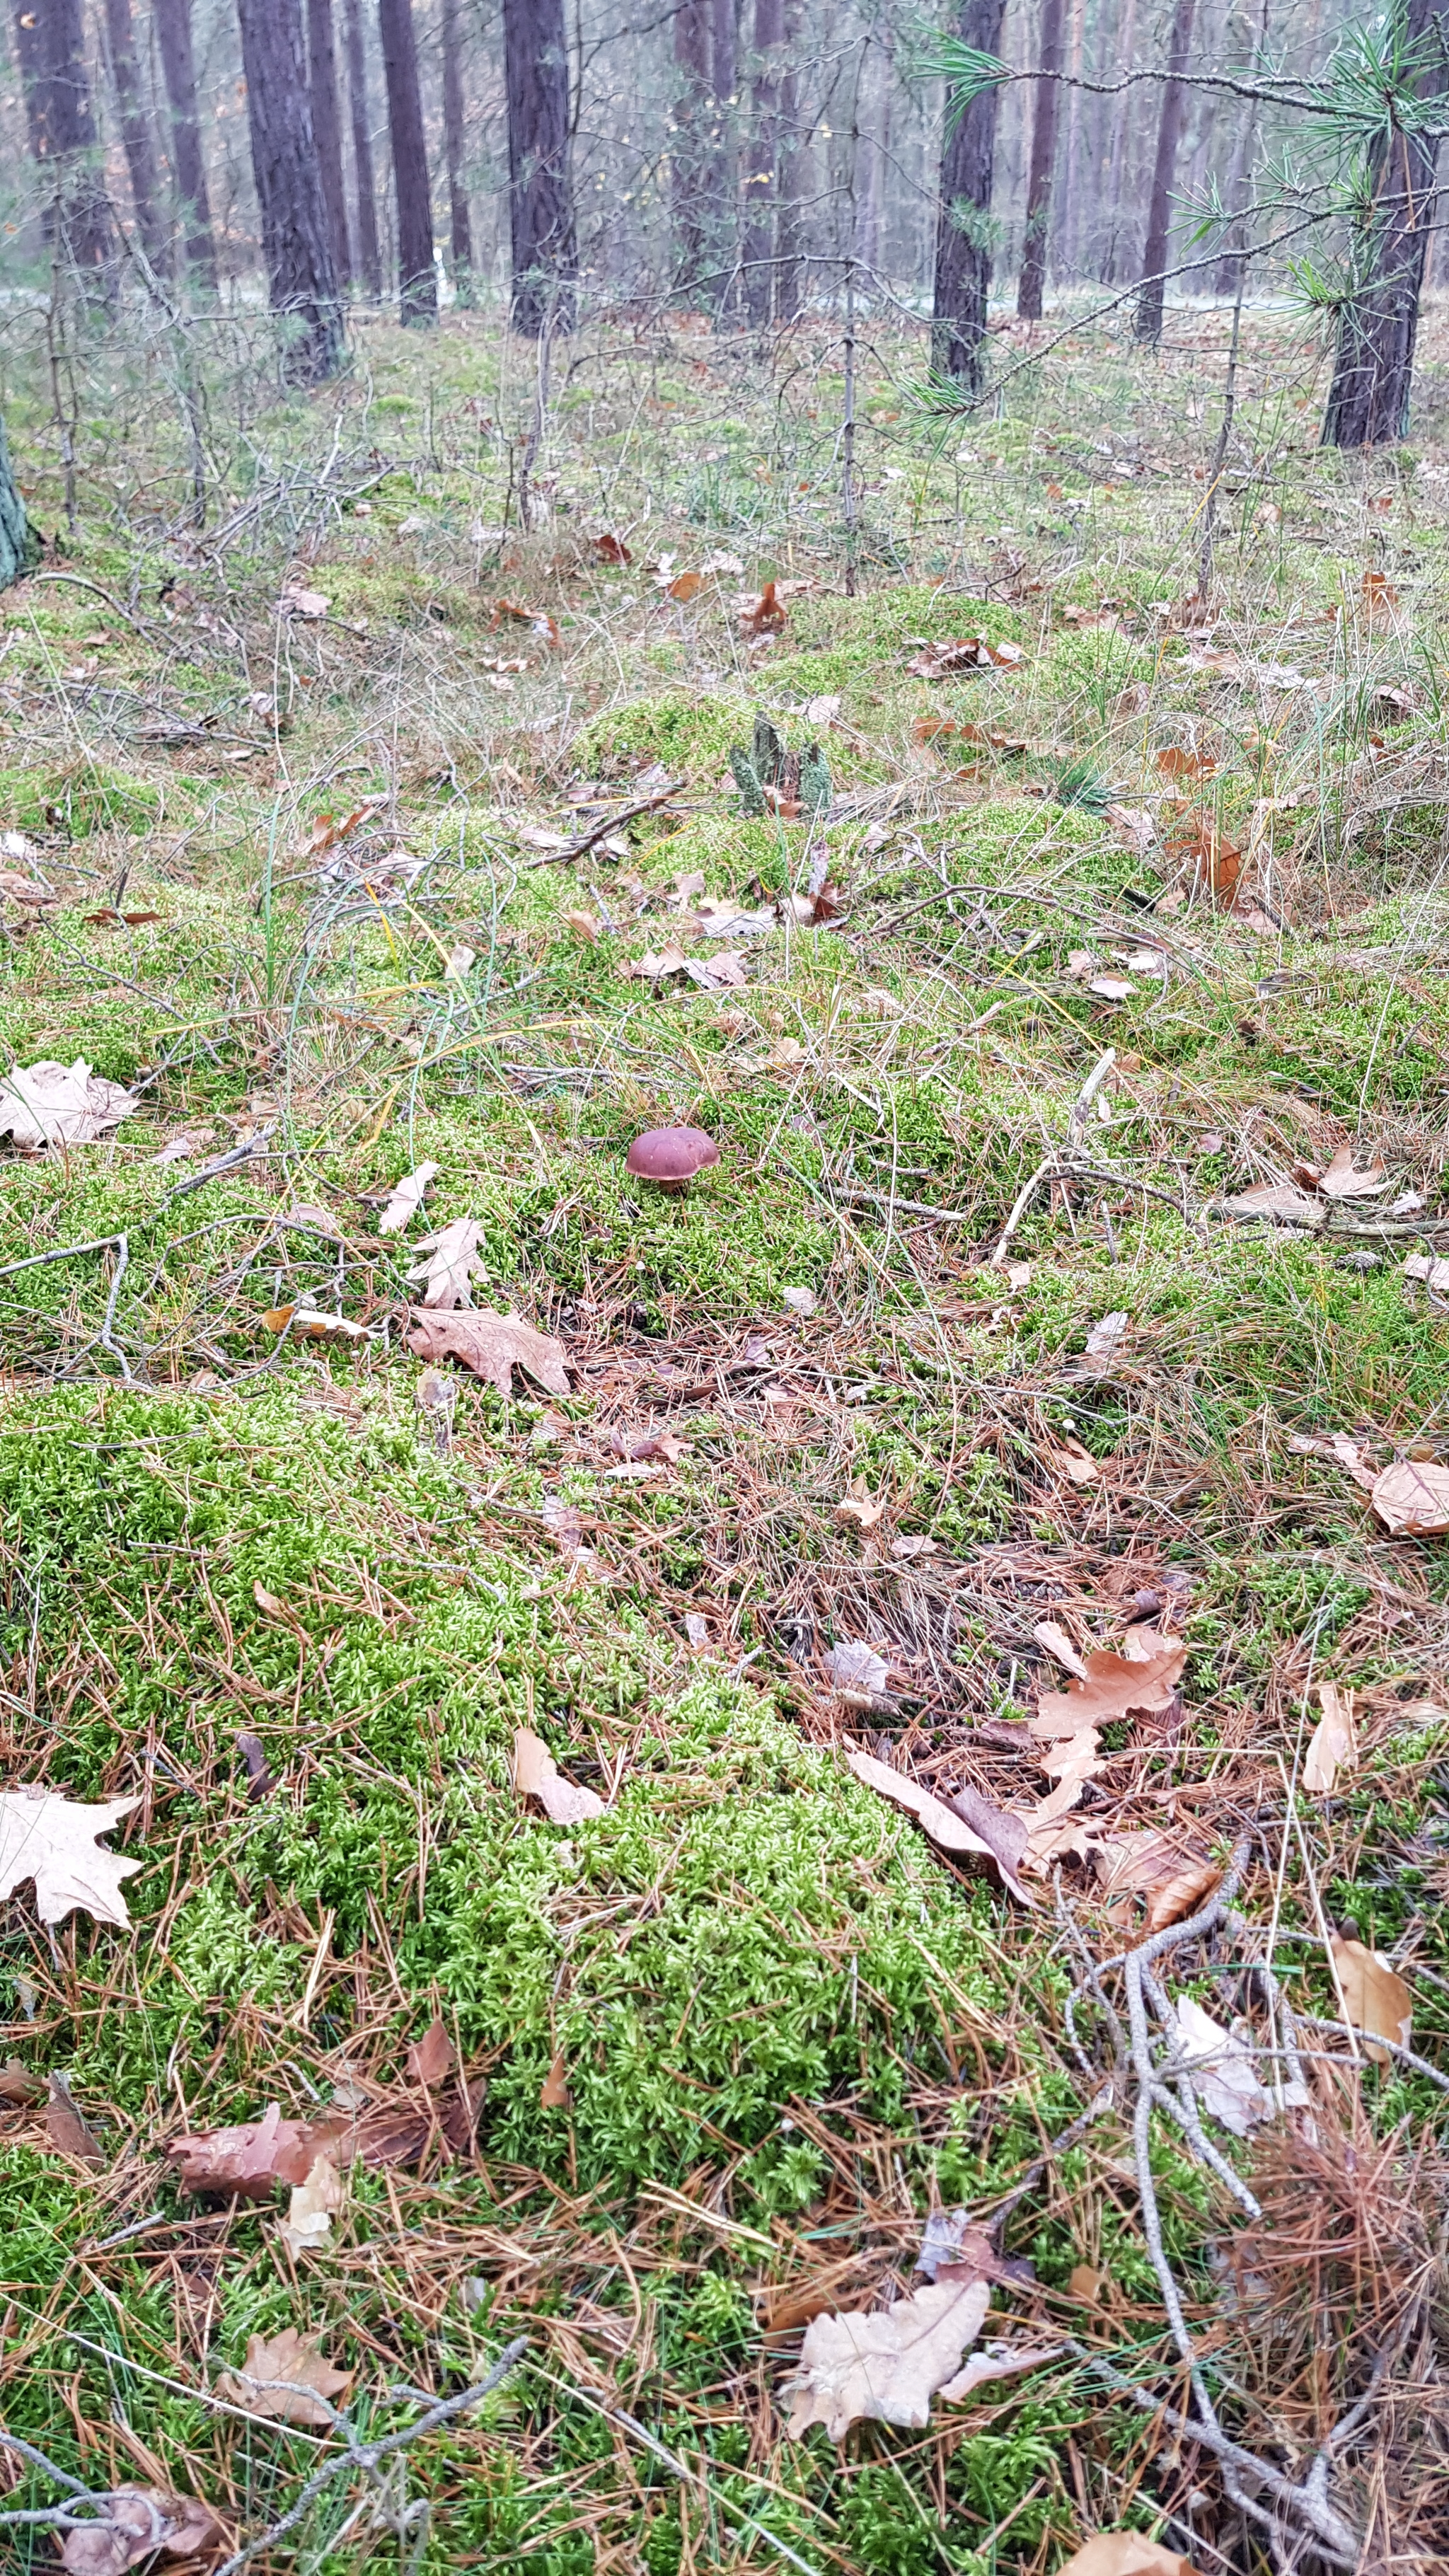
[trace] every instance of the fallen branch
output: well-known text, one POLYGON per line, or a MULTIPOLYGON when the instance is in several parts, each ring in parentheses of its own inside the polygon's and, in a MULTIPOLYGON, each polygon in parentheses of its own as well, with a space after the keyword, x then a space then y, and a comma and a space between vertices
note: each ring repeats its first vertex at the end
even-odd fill
POLYGON ((548 853, 529 862, 530 869, 569 862, 585 855, 612 833, 634 820, 666 804, 683 788, 685 781, 680 777, 648 797, 638 801, 611 815, 555 852, 548 853))

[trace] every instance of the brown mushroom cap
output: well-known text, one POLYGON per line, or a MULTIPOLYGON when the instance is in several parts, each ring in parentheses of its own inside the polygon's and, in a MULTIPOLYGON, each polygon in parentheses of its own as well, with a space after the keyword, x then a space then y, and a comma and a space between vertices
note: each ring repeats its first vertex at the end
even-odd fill
POLYGON ((629 1150, 626 1167, 631 1174, 660 1183, 680 1183, 694 1176, 700 1169, 719 1161, 719 1150, 713 1139, 699 1129, 685 1126, 649 1130, 636 1137, 629 1150))

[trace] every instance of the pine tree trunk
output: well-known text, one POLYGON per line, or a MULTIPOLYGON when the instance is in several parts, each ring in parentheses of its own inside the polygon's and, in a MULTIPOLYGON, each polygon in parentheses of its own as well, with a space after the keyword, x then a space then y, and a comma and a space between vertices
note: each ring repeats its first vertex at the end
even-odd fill
POLYGON ((755 0, 753 34, 754 67, 751 97, 751 125, 743 190, 743 253, 745 308, 751 324, 759 328, 769 321, 774 303, 775 230, 778 198, 780 136, 779 56, 783 41, 783 0, 755 0))
POLYGON ((400 319, 405 327, 435 327, 438 314, 430 186, 411 0, 380 0, 379 10, 397 209, 400 319))
MULTIPOLYGON (((1334 370, 1325 416, 1323 444, 1346 449, 1367 447, 1402 438, 1407 431, 1415 346, 1427 248, 1435 216, 1434 184, 1438 145, 1432 136, 1398 131, 1376 156, 1372 177, 1372 214, 1363 231, 1365 283, 1340 314, 1334 370)), ((1449 29, 1436 0, 1409 0, 1404 34, 1410 49, 1422 48, 1432 37, 1438 50, 1418 84, 1420 97, 1437 99, 1449 94, 1449 29)))
POLYGON ((530 337, 572 327, 578 269, 570 158, 569 69, 563 0, 504 0, 505 75, 507 96, 514 329, 530 337))
POLYGON ((343 169, 341 121, 334 35, 332 0, 307 0, 308 73, 314 135, 336 280, 340 291, 351 282, 352 266, 343 169))
POLYGON ((272 310, 291 325, 284 370, 294 383, 316 383, 335 375, 343 361, 344 343, 330 235, 313 125, 306 48, 299 0, 237 0, 251 147, 272 310))
POLYGON ((1167 76, 1163 85, 1142 274, 1133 330, 1139 342, 1156 347, 1162 334, 1167 258, 1177 157, 1182 133, 1187 95, 1183 80, 1191 46, 1195 0, 1177 0, 1169 40, 1167 76))
MULTIPOLYGON (((1102 283, 1114 284, 1124 262, 1122 239, 1126 223, 1127 174, 1130 137, 1130 106, 1133 93, 1129 90, 1123 94, 1116 108, 1109 151, 1106 192, 1110 224, 1107 252, 1102 265, 1102 283)), ((1116 54, 1125 72, 1133 66, 1136 36, 1137 0, 1125 0, 1116 54)))
POLYGON ((802 0, 785 0, 784 23, 785 64, 780 85, 778 160, 778 200, 774 310, 777 319, 789 321, 800 312, 803 292, 804 206, 809 142, 802 136, 799 96, 798 52, 802 23, 802 0))
POLYGON ((12 586, 34 563, 38 554, 38 546, 13 474, 3 425, 0 421, 0 590, 12 586))
MULTIPOLYGON (((946 140, 941 157, 933 312, 932 359, 936 371, 974 393, 980 391, 984 376, 983 349, 991 268, 989 229, 999 92, 994 85, 974 98, 946 140)), ((961 43, 987 53, 997 53, 1006 0, 963 0, 958 26, 961 43)))
POLYGON ((733 299, 736 266, 738 219, 737 193, 738 175, 735 96, 737 37, 735 0, 711 0, 711 56, 714 140, 711 161, 710 233, 711 275, 721 305, 733 299))
POLYGON ((175 177, 188 265, 198 283, 213 292, 217 287, 218 273, 201 142, 191 33, 190 0, 153 0, 155 22, 171 119, 175 177))
POLYGON ((705 263, 709 179, 706 119, 710 111, 710 0, 681 0, 673 21, 675 78, 673 184, 676 280, 685 292, 697 286, 705 263))
MULTIPOLYGON (((1022 263, 1018 287, 1017 312, 1020 317, 1037 321, 1042 314, 1051 210, 1051 201, 1061 83, 1057 77, 1043 77, 1036 85, 1022 263)), ((1062 68, 1064 0, 1042 0, 1040 44, 1042 73, 1056 75, 1062 68)))
POLYGON ((111 75, 130 181, 139 241, 152 270, 162 279, 170 275, 170 247, 159 215, 156 164, 152 133, 139 78, 129 0, 106 0, 105 25, 111 75))
POLYGON ((466 178, 465 112, 461 62, 459 0, 443 0, 441 18, 444 140, 449 194, 451 246, 456 297, 460 306, 469 307, 474 303, 471 220, 466 178))
POLYGON ((356 234, 358 271, 370 297, 379 301, 382 293, 382 267, 378 233, 361 0, 344 0, 345 37, 356 190, 356 234))
POLYGON ((57 252, 86 280, 87 292, 108 303, 113 299, 115 243, 101 174, 85 57, 82 0, 44 0, 39 16, 31 122, 32 144, 53 191, 46 231, 57 252))

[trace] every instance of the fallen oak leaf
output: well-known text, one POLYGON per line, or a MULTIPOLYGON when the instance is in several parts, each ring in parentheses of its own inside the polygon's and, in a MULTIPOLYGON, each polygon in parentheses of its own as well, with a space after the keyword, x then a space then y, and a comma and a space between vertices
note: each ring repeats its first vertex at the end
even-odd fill
POLYGON ((333 2218, 344 2206, 347 2191, 335 2160, 325 2152, 316 2157, 304 2181, 293 2187, 287 2217, 278 2223, 278 2234, 291 2256, 320 2249, 330 2238, 333 2218))
POLYGON ((1303 1786, 1312 1795, 1331 1795, 1340 1771, 1350 1771, 1357 1767, 1358 1751, 1353 1709, 1354 1693, 1341 1691, 1330 1681, 1317 1685, 1322 1714, 1310 1740, 1304 1760, 1303 1786))
POLYGON ((442 2018, 437 2015, 420 2041, 411 2044, 406 2052, 405 2067, 409 2079, 431 2090, 440 2086, 457 2065, 456 2053, 442 2018))
POLYGON ((464 1217, 418 1242, 417 1249, 424 1257, 406 1275, 410 1284, 423 1283, 423 1306, 443 1310, 471 1307, 471 1283, 488 1277, 487 1268, 477 1252, 482 1230, 480 1221, 464 1217))
POLYGON ((1186 1660, 1186 1645, 1177 1642, 1145 1660, 1135 1660, 1098 1648, 1085 1658, 1085 1675, 1062 1692, 1042 1692, 1031 1730, 1038 1740, 1074 1737, 1086 1727, 1118 1722, 1134 1714, 1151 1714, 1167 1707, 1175 1694, 1186 1660))
MULTIPOLYGON (((1384 1957, 1356 1939, 1332 1935, 1330 1945, 1337 1982, 1342 1994, 1345 2017, 1356 2029, 1375 2038, 1407 2048, 1412 2024, 1412 1998, 1407 1984, 1384 1957)), ((1389 2064, 1386 2052, 1370 2046, 1365 2053, 1377 2064, 1389 2064)))
POLYGON ((1336 1151, 1330 1163, 1318 1178, 1317 1187, 1321 1195, 1332 1200, 1343 1200, 1380 1194, 1391 1185, 1381 1162, 1362 1172, 1354 1169, 1352 1146, 1345 1144, 1336 1151))
POLYGON ((346 2134, 347 2124, 341 2120, 302 2122, 283 2118, 277 2103, 269 2105, 259 2122, 239 2124, 213 2131, 183 2134, 167 2142, 163 2150, 183 2191, 260 2200, 268 2200, 279 2183, 295 2187, 304 2183, 320 2153, 336 2154, 346 2134))
POLYGON ((1191 1915, 1222 1879, 1222 1869, 1204 1855, 1190 1851, 1166 1836, 1152 1831, 1139 1835, 1115 1836, 1104 1839, 1097 1856, 1098 1869, 1106 1871, 1102 1894, 1107 1899, 1123 1894, 1142 1894, 1146 1899, 1145 1931, 1149 1935, 1191 1915))
POLYGON ((1018 2348, 993 2340, 969 2358, 962 2370, 937 2390, 936 2395, 941 2403, 961 2402, 981 2385, 1041 2368, 1059 2357, 1064 2349, 1061 2345, 1018 2348))
POLYGON ((513 1370, 522 1369, 549 1392, 566 1397, 570 1392, 563 1346, 556 1340, 539 1332, 514 1313, 503 1315, 486 1308, 457 1313, 417 1307, 412 1310, 412 1328, 406 1336, 409 1348, 429 1362, 452 1356, 493 1385, 505 1399, 511 1395, 513 1370))
POLYGON ((68 1067, 55 1060, 41 1060, 27 1067, 16 1066, 0 1079, 0 1137, 9 1134, 20 1152, 36 1152, 48 1146, 70 1147, 95 1142, 140 1106, 139 1098, 119 1084, 94 1074, 83 1058, 68 1067))
POLYGON ((1449 1531, 1449 1466, 1435 1461, 1404 1460, 1386 1467, 1374 1478, 1370 1490, 1371 1506, 1391 1535, 1430 1536, 1449 1531))
POLYGON ((1058 2576, 1199 2576, 1191 2561, 1134 2531, 1125 2530, 1101 2534, 1088 2541, 1058 2572, 1058 2576))
POLYGON ((522 1727, 515 1730, 513 1754, 513 1781, 516 1795, 538 1799, 552 1823, 571 1825, 606 1814, 605 1802, 592 1789, 567 1781, 558 1770, 544 1741, 530 1729, 522 1727))
POLYGON ((799 2368, 783 2386, 791 2402, 786 2431, 796 2441, 818 2423, 837 2444, 859 2419, 878 2420, 909 2429, 921 2429, 929 2422, 931 2398, 959 2369, 963 2352, 979 2332, 990 2302, 991 2283, 975 2276, 956 2276, 919 2290, 880 2313, 823 2314, 812 2320, 805 2333, 799 2368))
POLYGON ((179 2497, 163 2489, 128 2485, 86 2500, 97 2509, 93 2519, 67 2530, 59 2559, 68 2576, 120 2576, 158 2551, 175 2558, 202 2558, 225 2545, 226 2531, 210 2508, 197 2499, 179 2497))
POLYGON ((142 1802, 135 1796, 92 1806, 75 1804, 41 1787, 0 1794, 0 1898, 9 1897, 25 1879, 34 1879, 39 1921, 49 1927, 79 1908, 97 1921, 128 1930, 131 1921, 121 1891, 122 1882, 146 1865, 140 1860, 100 1850, 96 1837, 108 1833, 142 1802))
POLYGON ((412 1172, 406 1175, 396 1183, 377 1221, 378 1234, 385 1236, 402 1231, 418 1211, 427 1190, 440 1168, 436 1162, 425 1161, 412 1172))
POLYGON ((1249 1218, 1261 1218, 1311 1229, 1321 1228, 1326 1221, 1326 1211, 1321 1201, 1309 1197, 1290 1183, 1261 1183, 1222 1202, 1228 1214, 1249 1218))
POLYGON ((224 2371, 216 2386, 216 2394, 256 2415, 329 2430, 334 2419, 330 2401, 348 2390, 356 2373, 336 2371, 319 2353, 320 2335, 303 2336, 290 2326, 271 2339, 255 2333, 248 2340, 245 2360, 239 2369, 224 2371))
POLYGON ((994 1860, 1012 1894, 1030 1908, 1035 1901, 1019 1880, 1016 1861, 1010 1857, 1010 1838, 1001 1836, 1002 1849, 979 1833, 966 1818, 907 1775, 856 1748, 847 1746, 844 1754, 849 1768, 862 1784, 914 1815, 929 1837, 942 1850, 974 1854, 994 1860))

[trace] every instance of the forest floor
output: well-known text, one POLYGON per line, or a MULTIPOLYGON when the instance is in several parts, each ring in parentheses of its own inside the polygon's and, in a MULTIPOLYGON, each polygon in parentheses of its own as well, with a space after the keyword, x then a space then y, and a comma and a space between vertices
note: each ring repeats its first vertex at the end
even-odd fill
MULTIPOLYGON (((151 2487, 218 2516, 203 2563, 339 2571, 381 2547, 405 2565, 556 2576, 751 2568, 1052 2576, 1094 2533, 1141 2532, 1094 2570, 1444 2566, 1446 2091, 1449 2087, 1449 1520, 1444 447, 1344 460, 1316 451, 1321 353, 1285 311, 1246 314, 1234 426, 1219 457, 1228 315, 1179 311, 1157 360, 1082 332, 1035 365, 1004 331, 998 403, 944 425, 911 398, 915 343, 861 348, 858 524, 842 519, 840 339, 814 323, 763 354, 682 317, 556 351, 527 535, 515 525, 534 359, 467 316, 425 340, 364 320, 346 384, 280 404, 242 364, 200 372, 208 518, 196 529, 165 354, 106 340, 74 352, 75 525, 36 353, 6 355, 8 431, 46 556, 0 607, 5 1062, 90 1067, 4 1149, 0 1523, 4 1554, 0 2425, 93 2495, 151 2487), (626 1171, 640 1129, 702 1128, 720 1156, 677 1196, 626 1171), (751 793, 773 729, 801 767, 751 793)), ((68 2563, 107 2576, 138 2558, 110 2509, 68 2563)), ((54 2507, 56 2479, 10 2449, 7 2509, 54 2507)), ((24 2564, 55 2563, 44 2523, 8 2532, 24 2564)))

